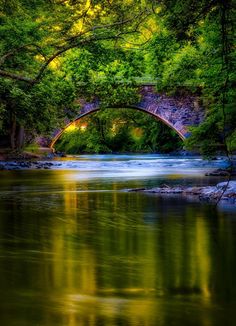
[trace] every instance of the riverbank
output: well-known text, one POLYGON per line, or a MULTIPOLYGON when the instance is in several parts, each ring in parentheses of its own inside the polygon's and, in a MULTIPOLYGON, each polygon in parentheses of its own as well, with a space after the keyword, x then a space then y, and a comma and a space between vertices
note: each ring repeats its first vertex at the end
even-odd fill
POLYGON ((16 151, 18 150, 12 150, 8 148, 0 148, 0 162, 3 161, 23 161, 36 160, 34 159, 42 160, 53 154, 51 149, 49 148, 38 148, 32 151, 30 150, 16 151))
POLYGON ((215 186, 193 187, 186 187, 180 186, 170 187, 166 185, 162 187, 157 187, 149 189, 141 188, 134 189, 130 189, 129 192, 136 192, 151 193, 156 194, 161 196, 165 196, 178 195, 187 198, 191 198, 196 199, 200 201, 213 203, 222 202, 226 202, 231 204, 236 205, 236 180, 231 181, 227 181, 219 183, 215 186))
POLYGON ((64 153, 55 153, 49 148, 37 148, 37 151, 13 151, 9 149, 0 149, 0 170, 10 170, 29 169, 33 169, 48 168, 54 165, 47 161, 51 161, 55 158, 60 157, 65 157, 64 153))

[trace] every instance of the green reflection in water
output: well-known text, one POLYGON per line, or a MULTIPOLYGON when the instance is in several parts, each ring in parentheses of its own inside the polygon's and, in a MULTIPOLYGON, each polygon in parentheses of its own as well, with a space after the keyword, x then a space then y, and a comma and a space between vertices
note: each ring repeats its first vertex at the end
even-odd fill
MULTIPOLYGON (((219 213, 213 207, 191 203, 187 203, 179 199, 162 199, 155 196, 136 193, 119 192, 120 186, 119 182, 105 183, 98 180, 93 181, 95 191, 91 191, 93 184, 65 178, 63 170, 51 173, 27 174, 8 174, 1 186, 0 207, 0 263, 1 325, 42 325, 49 326, 56 325, 83 326, 112 325, 232 325, 236 301, 235 268, 236 223, 232 215, 219 213), (97 191, 106 188, 111 191, 97 191)), ((137 181, 136 186, 143 184, 137 181)))

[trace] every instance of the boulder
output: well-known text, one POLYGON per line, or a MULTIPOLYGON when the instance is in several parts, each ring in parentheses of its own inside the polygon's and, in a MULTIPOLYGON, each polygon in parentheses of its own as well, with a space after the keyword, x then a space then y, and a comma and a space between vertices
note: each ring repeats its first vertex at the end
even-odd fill
POLYGON ((201 201, 216 203, 220 200, 221 201, 228 201, 233 204, 236 204, 236 179, 235 181, 223 182, 219 183, 215 186, 195 187, 188 187, 178 186, 170 187, 165 185, 161 187, 158 187, 150 189, 137 188, 129 191, 138 191, 150 193, 155 193, 161 195, 182 195, 188 198, 188 196, 197 198, 201 201))
POLYGON ((224 191, 225 191, 225 194, 231 194, 236 193, 236 181, 230 181, 228 182, 222 182, 217 184, 216 186, 217 190, 224 191))

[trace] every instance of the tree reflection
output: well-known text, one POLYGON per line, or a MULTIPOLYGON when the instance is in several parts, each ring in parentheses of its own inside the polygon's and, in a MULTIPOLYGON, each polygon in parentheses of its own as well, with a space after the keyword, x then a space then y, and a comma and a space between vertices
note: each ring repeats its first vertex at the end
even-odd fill
MULTIPOLYGON (((167 325, 172 324, 179 325, 188 324, 212 326, 224 324, 233 313, 232 304, 236 296, 235 291, 233 270, 235 266, 235 228, 232 221, 219 214, 212 208, 192 203, 186 203, 179 199, 166 199, 135 193, 124 193, 116 191, 87 191, 85 181, 81 191, 77 181, 69 181, 57 192, 33 193, 1 200, 0 241, 0 288, 5 299, 1 311, 3 324, 7 325, 13 309, 19 325, 34 324, 52 326, 60 319, 60 325, 92 325, 167 325), (229 303, 227 314, 223 314, 218 305, 221 301, 229 303)), ((112 187, 116 189, 115 181, 112 187)))

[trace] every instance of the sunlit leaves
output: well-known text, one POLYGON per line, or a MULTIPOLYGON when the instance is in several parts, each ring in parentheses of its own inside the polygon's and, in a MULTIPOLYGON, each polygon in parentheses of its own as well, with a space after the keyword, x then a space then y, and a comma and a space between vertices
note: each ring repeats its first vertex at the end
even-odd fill
MULTIPOLYGON (((192 136, 186 144, 191 148, 195 148, 208 156, 227 148, 227 144, 234 143, 236 123, 234 106, 236 96, 235 87, 236 76, 235 71, 235 43, 233 39, 234 21, 235 12, 231 0, 219 2, 205 0, 196 2, 172 0, 174 1, 162 1, 162 30, 156 32, 149 48, 149 52, 146 57, 148 65, 148 71, 154 71, 158 80, 157 88, 161 91, 167 91, 173 93, 184 91, 185 97, 190 92, 195 94, 200 100, 200 105, 204 106, 207 118, 203 124, 192 130, 192 136)), ((234 147, 229 145, 228 149, 232 151, 234 147)))
POLYGON ((65 132, 56 144, 56 149, 60 151, 72 154, 85 153, 136 152, 167 152, 176 150, 181 146, 181 142, 178 136, 169 128, 149 115, 129 109, 117 109, 109 109, 100 111, 88 117, 81 119, 77 124, 77 129, 73 128, 65 131, 65 132))

